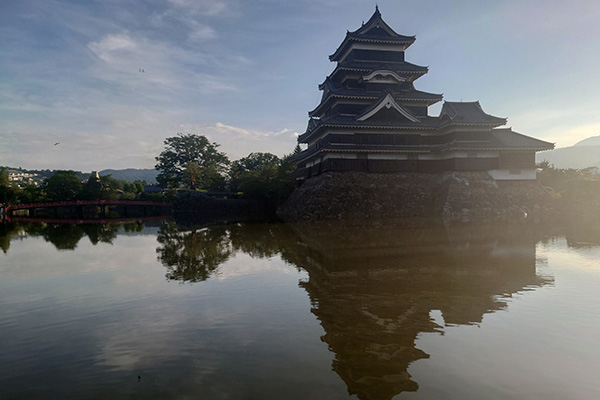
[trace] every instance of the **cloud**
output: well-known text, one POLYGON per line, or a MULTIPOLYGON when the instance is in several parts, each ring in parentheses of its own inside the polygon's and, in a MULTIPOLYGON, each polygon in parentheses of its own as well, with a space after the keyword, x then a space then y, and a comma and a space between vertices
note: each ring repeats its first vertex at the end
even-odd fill
POLYGON ((191 13, 193 15, 204 15, 213 16, 221 13, 226 10, 227 6, 227 2, 223 1, 213 0, 168 0, 169 3, 187 13, 191 13))
POLYGON ((203 135, 212 141, 221 145, 220 150, 226 152, 231 160, 239 159, 246 156, 252 152, 269 152, 279 156, 286 154, 291 152, 296 144, 296 140, 298 133, 287 128, 277 131, 264 131, 247 129, 224 124, 220 122, 212 124, 183 124, 179 126, 182 133, 191 133, 203 135))
POLYGON ((231 160, 242 158, 253 152, 268 152, 281 156, 292 151, 296 143, 297 132, 287 128, 274 131, 248 129, 219 122, 202 124, 180 123, 195 117, 193 111, 154 110, 145 107, 116 104, 105 104, 96 106, 89 114, 83 113, 72 115, 68 120, 64 114, 59 114, 56 121, 48 124, 41 129, 36 121, 8 124, 6 131, 0 134, 0 155, 3 164, 33 169, 72 169, 85 171, 98 170, 109 168, 154 168, 155 158, 164 148, 164 138, 175 136, 178 132, 204 135, 221 146, 220 150, 226 153, 231 160), (56 142, 60 142, 59 146, 52 146, 56 142))
POLYGON ((206 54, 176 46, 166 42, 154 41, 142 36, 135 37, 127 32, 122 32, 117 34, 109 34, 97 41, 89 42, 88 47, 97 58, 97 62, 92 69, 92 73, 95 77, 108 82, 120 88, 119 96, 128 101, 137 96, 164 102, 166 96, 175 96, 179 98, 199 94, 212 94, 224 91, 236 91, 237 87, 227 75, 226 66, 230 64, 231 55, 206 54))
POLYGON ((172 50, 165 44, 150 41, 144 38, 133 39, 129 34, 123 33, 106 35, 101 40, 89 43, 88 47, 97 58, 102 61, 93 68, 93 74, 98 78, 124 86, 138 86, 150 83, 174 87, 180 86, 173 73, 176 60, 180 58, 176 50, 172 50))
POLYGON ((156 156, 161 152, 164 137, 177 131, 179 117, 168 111, 159 111, 133 106, 103 104, 95 107, 87 113, 83 112, 69 117, 59 114, 56 119, 40 126, 38 121, 23 121, 8 123, 0 135, 0 149, 11 149, 2 155, 2 163, 32 169, 72 169, 85 171, 100 170, 107 168, 153 168, 156 156), (60 142, 59 146, 54 146, 54 142, 60 142))
POLYGON ((216 33, 214 29, 207 25, 201 24, 194 20, 189 20, 188 24, 190 28, 189 39, 195 42, 199 41, 203 41, 207 39, 211 39, 216 38, 216 33))
POLYGON ((119 34, 117 35, 108 35, 99 42, 93 42, 88 46, 102 59, 107 62, 112 62, 114 53, 120 51, 128 51, 130 52, 136 49, 136 44, 127 34, 119 34))

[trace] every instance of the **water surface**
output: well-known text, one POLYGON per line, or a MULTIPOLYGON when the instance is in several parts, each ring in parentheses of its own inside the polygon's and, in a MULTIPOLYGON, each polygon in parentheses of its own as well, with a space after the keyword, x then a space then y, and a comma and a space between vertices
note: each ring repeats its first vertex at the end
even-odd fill
POLYGON ((0 399, 38 398, 43 399, 83 398, 334 399, 448 398, 463 399, 597 399, 600 395, 595 379, 600 366, 598 291, 600 280, 600 236, 596 229, 551 230, 525 226, 434 229, 316 225, 252 224, 178 229, 174 222, 77 225, 17 223, 3 225, 0 231, 0 366, 0 399))

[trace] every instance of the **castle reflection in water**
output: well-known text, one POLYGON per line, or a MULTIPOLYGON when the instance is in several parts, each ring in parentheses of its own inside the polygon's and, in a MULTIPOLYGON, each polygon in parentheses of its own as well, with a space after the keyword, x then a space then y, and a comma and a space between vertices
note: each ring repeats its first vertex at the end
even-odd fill
POLYGON ((304 243, 293 262, 309 271, 310 278, 302 284, 311 298, 313 312, 321 322, 326 333, 322 338, 334 353, 333 368, 346 383, 350 392, 362 399, 389 399, 403 391, 416 391, 418 386, 407 372, 410 363, 430 356, 416 347, 415 341, 420 332, 433 332, 442 328, 430 316, 431 310, 440 310, 446 324, 476 324, 482 322, 483 314, 506 307, 504 298, 517 292, 549 283, 551 279, 536 275, 535 236, 523 231, 491 230, 485 231, 461 228, 450 231, 443 229, 403 229, 392 227, 364 228, 359 236, 352 227, 329 226, 330 229, 315 229, 308 226, 298 226, 297 230, 304 243))
POLYGON ((506 299, 515 293, 551 283, 553 279, 536 274, 535 246, 540 237, 535 228, 517 227, 497 227, 486 229, 463 227, 449 229, 439 228, 407 228, 392 226, 352 226, 330 223, 311 223, 293 225, 273 224, 238 225, 183 232, 177 231, 174 224, 162 226, 158 241, 162 244, 156 251, 168 270, 167 278, 195 282, 207 279, 236 251, 242 251, 255 257, 271 257, 279 254, 285 261, 308 272, 309 278, 299 283, 310 296, 313 312, 326 332, 322 338, 334 355, 331 367, 347 385, 349 393, 364 399, 389 399, 402 391, 414 391, 419 388, 407 371, 410 363, 430 356, 415 346, 418 333, 440 331, 444 329, 429 316, 432 309, 441 311, 445 324, 479 324, 485 314, 506 307, 506 299))
MULTIPOLYGON (((332 368, 346 384, 350 394, 355 394, 361 399, 389 399, 404 391, 417 391, 418 385, 407 372, 410 363, 430 356, 416 346, 416 338, 423 332, 442 332, 444 327, 429 314, 435 309, 441 312, 445 324, 481 324, 484 315, 506 307, 508 297, 516 293, 552 283, 552 278, 537 273, 535 247, 542 234, 534 227, 521 226, 509 227, 404 228, 393 226, 353 226, 328 223, 287 225, 283 224, 237 224, 212 227, 178 227, 176 221, 157 223, 157 258, 166 267, 166 279, 183 282, 200 282, 211 278, 228 259, 240 251, 253 257, 269 258, 278 255, 288 263, 308 272, 308 278, 300 282, 310 298, 312 312, 320 322, 325 332, 321 339, 326 343, 333 355, 332 368)), ((5 225, 0 235, 4 250, 23 232, 43 237, 61 250, 75 249, 79 240, 87 236, 92 243, 110 242, 118 232, 135 232, 141 229, 139 225, 72 226, 23 224, 5 225)))

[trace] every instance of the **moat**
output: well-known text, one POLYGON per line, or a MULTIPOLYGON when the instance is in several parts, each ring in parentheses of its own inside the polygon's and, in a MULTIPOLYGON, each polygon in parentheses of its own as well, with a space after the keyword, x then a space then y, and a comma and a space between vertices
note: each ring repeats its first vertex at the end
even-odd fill
POLYGON ((0 397, 4 399, 124 398, 297 399, 434 399, 596 399, 600 393, 595 381, 600 359, 597 341, 600 319, 597 309, 600 278, 600 230, 596 227, 551 228, 527 225, 436 228, 363 227, 334 224, 237 224, 206 227, 178 227, 173 220, 103 224, 44 224, 17 222, 0 226, 0 301, 3 311, 0 318, 0 397))

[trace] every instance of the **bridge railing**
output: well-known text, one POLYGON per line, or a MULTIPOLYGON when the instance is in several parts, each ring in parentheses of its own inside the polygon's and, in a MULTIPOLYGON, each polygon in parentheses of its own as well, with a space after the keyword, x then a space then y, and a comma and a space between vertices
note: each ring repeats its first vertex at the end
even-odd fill
POLYGON ((94 205, 98 206, 111 205, 129 205, 152 206, 161 206, 165 207, 170 206, 170 202, 158 202, 135 200, 75 200, 73 201, 50 202, 36 203, 29 203, 12 205, 8 205, 5 209, 6 213, 16 210, 25 209, 41 208, 60 207, 94 205))

